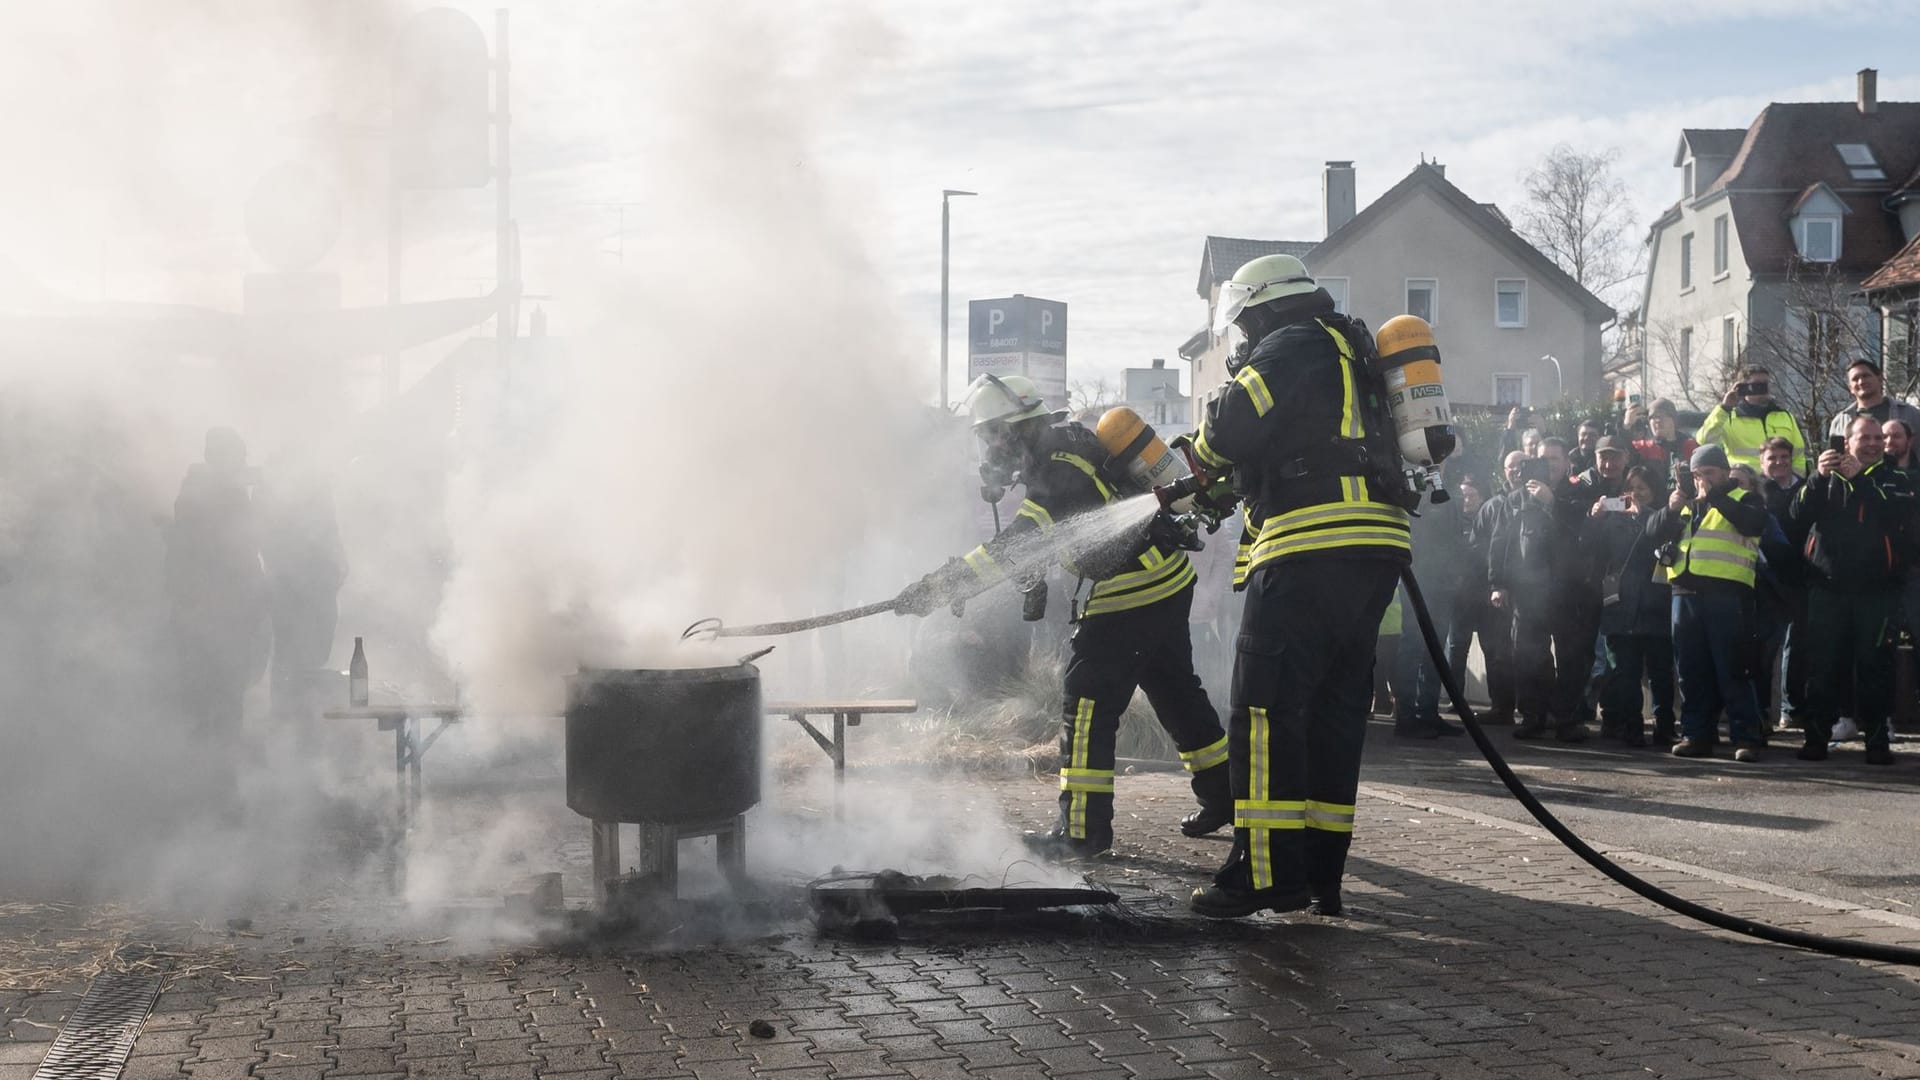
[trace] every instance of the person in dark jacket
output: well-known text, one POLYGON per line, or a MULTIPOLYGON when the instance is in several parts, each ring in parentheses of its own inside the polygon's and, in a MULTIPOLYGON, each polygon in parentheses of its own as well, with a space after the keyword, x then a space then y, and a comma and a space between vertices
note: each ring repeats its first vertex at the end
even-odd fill
POLYGON ((1667 507, 1649 517, 1648 536, 1659 546, 1673 594, 1673 639, 1682 692, 1682 738, 1671 750, 1676 757, 1712 757, 1716 714, 1725 709, 1737 761, 1754 762, 1764 759, 1764 739, 1753 682, 1756 655, 1754 590, 1758 571, 1760 539, 1771 519, 1758 495, 1741 491, 1730 477, 1730 464, 1719 445, 1701 446, 1691 458, 1690 491, 1678 488, 1670 494, 1667 507))
MULTIPOLYGON (((1485 501, 1474 516, 1468 538, 1468 551, 1485 611, 1485 623, 1479 630, 1491 704, 1486 724, 1496 727, 1511 727, 1515 722, 1517 711, 1513 654, 1512 611, 1510 607, 1493 605, 1489 600, 1488 578, 1493 537, 1502 529, 1519 501, 1508 497, 1524 487, 1522 473, 1529 456, 1515 449, 1504 457, 1500 492, 1487 491, 1485 501)), ((1468 646, 1463 644, 1459 646, 1463 656, 1468 646)))
MULTIPOLYGON (((1468 572, 1464 500, 1455 497, 1447 502, 1427 505, 1412 520, 1413 566, 1437 633, 1444 635, 1453 622, 1455 601, 1463 579, 1472 576, 1478 584, 1479 575, 1468 572)), ((1403 588, 1400 596, 1401 626, 1395 659, 1395 735, 1414 738, 1465 735, 1464 729, 1445 721, 1440 714, 1442 687, 1415 614, 1403 588)))
POLYGON ((1854 715, 1864 731, 1868 764, 1893 764, 1889 727, 1893 690, 1892 626, 1898 609, 1900 572, 1913 539, 1911 524, 1914 496, 1904 477, 1884 462, 1881 422, 1862 414, 1849 425, 1846 451, 1827 450, 1818 457, 1817 475, 1805 484, 1792 508, 1796 524, 1804 533, 1808 572, 1809 698, 1805 712, 1805 743, 1796 756, 1806 760, 1825 760, 1838 710, 1836 696, 1844 682, 1854 685, 1854 715))
POLYGON ((1682 437, 1678 431, 1677 408, 1670 399, 1661 398, 1653 401, 1649 407, 1647 423, 1649 433, 1647 437, 1636 439, 1632 445, 1638 460, 1649 466, 1656 481, 1663 487, 1670 487, 1673 481, 1672 465, 1688 463, 1693 452, 1698 449, 1698 442, 1690 436, 1682 437))
POLYGON ((1489 552, 1490 603, 1513 612, 1513 669, 1521 724, 1513 731, 1516 739, 1534 739, 1546 734, 1550 726, 1560 741, 1579 742, 1587 738, 1581 715, 1583 689, 1592 669, 1592 637, 1586 630, 1590 604, 1585 598, 1587 583, 1578 543, 1588 501, 1567 474, 1566 445, 1558 438, 1546 438, 1522 489, 1502 497, 1508 508, 1491 540, 1489 552))
POLYGON ((1485 665, 1489 692, 1495 703, 1486 722, 1511 724, 1511 687, 1494 658, 1510 645, 1495 628, 1484 575, 1487 560, 1486 539, 1478 523, 1491 494, 1491 483, 1477 474, 1464 474, 1459 485, 1462 535, 1460 554, 1461 566, 1452 607, 1452 619, 1446 633, 1447 661, 1456 685, 1464 686, 1467 662, 1474 640, 1478 636, 1485 665), (1496 678, 1504 683, 1505 718, 1496 720, 1504 696, 1496 688, 1496 678))
POLYGON ((245 443, 233 429, 215 428, 206 432, 203 462, 190 465, 179 492, 166 539, 166 587, 171 609, 171 639, 179 654, 177 668, 182 707, 191 730, 215 748, 241 734, 244 695, 263 673, 270 644, 266 584, 253 492, 257 478, 248 463, 245 443))
POLYGON ((1785 544, 1763 544, 1762 552, 1771 599, 1768 631, 1758 689, 1763 721, 1782 731, 1797 729, 1807 686, 1806 599, 1804 559, 1800 551, 1806 536, 1794 528, 1791 508, 1806 480, 1793 467, 1795 447, 1785 437, 1771 437, 1762 447, 1762 473, 1758 489, 1772 516, 1784 532, 1785 544))
POLYGON ((1659 747, 1672 746, 1676 735, 1675 680, 1671 632, 1671 592, 1645 527, 1648 518, 1665 501, 1665 493, 1656 486, 1650 466, 1636 465, 1625 475, 1624 507, 1607 498, 1595 501, 1587 532, 1604 562, 1601 627, 1608 664, 1600 695, 1601 735, 1635 747, 1647 745, 1641 684, 1644 677, 1651 692, 1655 724, 1651 741, 1659 747))

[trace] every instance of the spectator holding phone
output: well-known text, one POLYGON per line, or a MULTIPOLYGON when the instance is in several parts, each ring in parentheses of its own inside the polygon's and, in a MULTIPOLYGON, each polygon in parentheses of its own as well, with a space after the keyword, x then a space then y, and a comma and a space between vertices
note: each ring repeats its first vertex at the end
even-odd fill
POLYGON ((1636 465, 1624 475, 1625 496, 1598 499, 1590 512, 1588 537, 1601 550, 1604 563, 1601 628, 1607 664, 1600 691, 1600 735, 1634 747, 1647 745, 1641 684, 1644 677, 1652 696, 1655 725, 1651 741, 1659 747, 1672 746, 1676 737, 1675 680, 1671 632, 1671 593, 1655 557, 1656 546, 1645 530, 1646 519, 1665 500, 1648 465, 1636 465))
POLYGON ((1693 438, 1679 436, 1676 406, 1670 399, 1660 398, 1653 401, 1649 407, 1647 423, 1649 432, 1648 437, 1635 440, 1632 445, 1639 460, 1648 465, 1659 485, 1665 487, 1673 482, 1673 464, 1685 465, 1699 445, 1693 438))
POLYGON ((1672 747, 1673 755, 1690 758, 1712 757, 1717 714, 1726 712, 1737 762, 1762 761, 1765 738, 1753 681, 1758 649, 1754 600, 1760 541, 1770 519, 1759 496, 1741 491, 1731 478, 1728 459, 1720 446, 1708 443, 1696 451, 1664 508, 1650 516, 1646 527, 1672 588, 1672 636, 1682 690, 1681 740, 1672 747))
POLYGON ((1533 426, 1531 409, 1523 405, 1514 405, 1510 411, 1504 428, 1501 432, 1498 449, 1503 458, 1507 455, 1523 449, 1522 441, 1524 433, 1533 426))
POLYGON ((1498 494, 1491 493, 1473 516, 1468 538, 1468 556, 1472 573, 1478 576, 1480 607, 1484 609, 1484 623, 1479 627, 1491 706, 1487 721, 1490 726, 1511 727, 1516 716, 1516 694, 1512 650, 1513 640, 1512 611, 1509 607, 1492 605, 1488 598, 1488 579, 1492 541, 1518 507, 1524 505, 1525 472, 1531 459, 1516 449, 1503 458, 1502 489, 1498 494), (1522 498, 1513 498, 1518 491, 1522 498))
POLYGON ((1920 409, 1886 396, 1884 379, 1880 367, 1872 361, 1863 358, 1855 360, 1847 370, 1847 383, 1855 401, 1834 416, 1827 431, 1830 442, 1837 439, 1843 442, 1849 437, 1851 422, 1860 415, 1867 415, 1883 424, 1890 419, 1900 420, 1909 431, 1920 430, 1920 409))
POLYGON ((1805 440, 1791 413, 1774 401, 1771 392, 1771 375, 1765 368, 1749 367, 1728 389, 1719 405, 1709 412, 1697 433, 1700 443, 1718 443, 1725 450, 1730 466, 1746 466, 1758 473, 1761 467, 1762 448, 1769 437, 1785 438, 1794 449, 1793 468, 1802 473, 1806 468, 1805 440))
POLYGON ((1792 509, 1797 524, 1805 533, 1809 583, 1807 623, 1811 648, 1805 742, 1797 756, 1805 760, 1825 760, 1839 710, 1838 695, 1843 682, 1854 687, 1853 712, 1865 734, 1867 764, 1893 764, 1889 727, 1893 695, 1893 644, 1890 631, 1900 603, 1900 575, 1912 543, 1913 492, 1902 475, 1885 464, 1882 423, 1863 412, 1852 420, 1845 450, 1826 450, 1818 459, 1817 474, 1804 485, 1792 509))

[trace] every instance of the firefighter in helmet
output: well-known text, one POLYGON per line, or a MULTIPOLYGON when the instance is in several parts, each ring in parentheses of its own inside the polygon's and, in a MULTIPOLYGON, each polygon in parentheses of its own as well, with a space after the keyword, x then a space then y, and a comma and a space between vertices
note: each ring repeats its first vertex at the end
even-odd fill
POLYGON ((1204 469, 1230 474, 1244 499, 1251 544, 1246 556, 1245 607, 1235 660, 1228 727, 1236 841, 1227 862, 1191 902, 1197 914, 1238 918, 1265 909, 1338 913, 1340 883, 1351 837, 1362 748, 1371 702, 1375 636, 1411 552, 1408 504, 1391 415, 1369 372, 1375 343, 1364 325, 1341 314, 1296 257, 1275 254, 1249 261, 1219 290, 1214 331, 1242 335, 1227 361, 1231 379, 1209 405, 1190 446, 1204 469))
POLYGON ((1061 786, 1058 822, 1051 832, 1030 841, 1040 854, 1060 859, 1105 853, 1113 843, 1116 739, 1120 718, 1138 688, 1144 690, 1159 722, 1175 744, 1199 806, 1180 823, 1185 835, 1202 836, 1226 826, 1233 816, 1227 768, 1228 739, 1194 669, 1188 623, 1196 577, 1177 536, 1167 533, 1163 516, 1129 522, 1111 535, 1081 535, 1066 523, 1126 495, 1121 483, 1108 469, 1109 453, 1090 429, 1049 411, 1028 378, 984 376, 972 383, 963 401, 982 446, 985 468, 1024 483, 1025 498, 1015 520, 998 536, 904 590, 895 604, 900 613, 923 615, 1011 578, 1025 591, 1044 587, 1044 573, 1054 561, 1092 586, 1077 617, 1064 678, 1061 786))

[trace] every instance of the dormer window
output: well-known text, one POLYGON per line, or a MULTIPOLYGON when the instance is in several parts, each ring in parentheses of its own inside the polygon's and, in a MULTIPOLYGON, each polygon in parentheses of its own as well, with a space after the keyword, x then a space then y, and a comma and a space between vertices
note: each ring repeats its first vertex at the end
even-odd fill
POLYGON ((1840 218, 1828 216, 1803 216, 1796 221, 1797 241, 1801 257, 1807 261, 1830 263, 1838 260, 1840 249, 1840 218))
POLYGON ((1863 182, 1883 182, 1887 180, 1887 175, 1869 145, 1860 143, 1835 144, 1836 150, 1847 167, 1852 180, 1863 182))
POLYGON ((1695 164, 1691 159, 1683 163, 1683 198, 1692 198, 1694 194, 1695 164))

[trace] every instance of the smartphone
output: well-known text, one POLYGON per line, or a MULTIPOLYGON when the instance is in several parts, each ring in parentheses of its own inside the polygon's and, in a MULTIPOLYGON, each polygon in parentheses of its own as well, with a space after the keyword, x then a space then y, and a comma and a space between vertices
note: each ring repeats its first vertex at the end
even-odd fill
POLYGON ((1675 487, 1685 499, 1693 499, 1695 495, 1690 468, 1687 464, 1677 463, 1671 468, 1675 487))
POLYGON ((1530 481, 1538 480, 1544 483, 1548 481, 1549 475, 1548 462, 1542 458, 1529 458, 1522 462, 1520 469, 1520 481, 1523 486, 1530 481))
POLYGON ((1623 496, 1616 497, 1602 497, 1599 501, 1603 510, 1607 512, 1626 512, 1628 508, 1628 500, 1623 496))
POLYGON ((1846 438, 1842 435, 1833 435, 1829 437, 1827 449, 1833 451, 1844 453, 1846 452, 1846 438))

